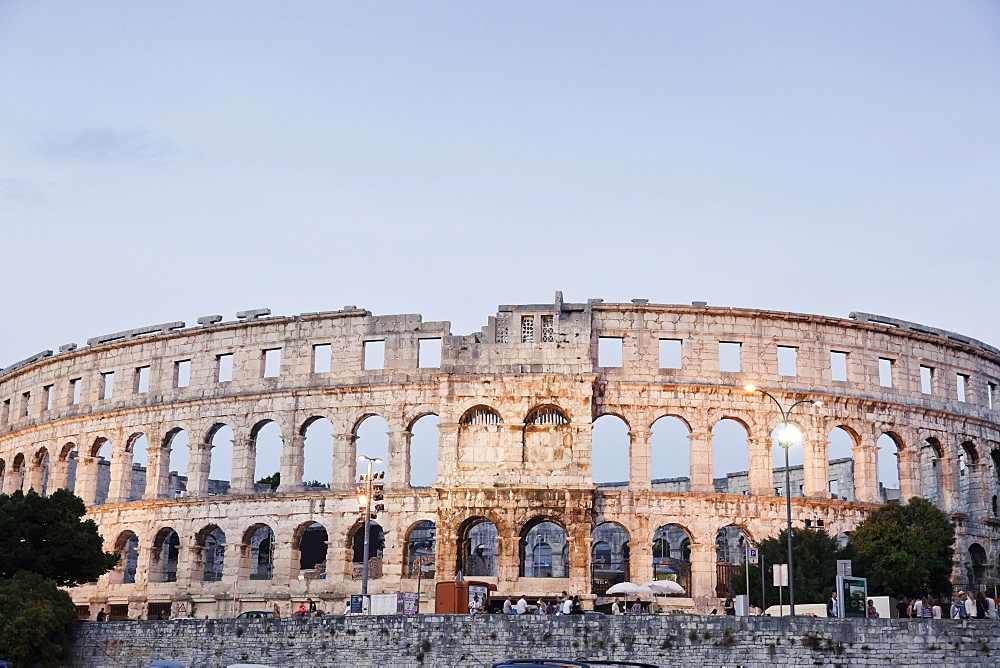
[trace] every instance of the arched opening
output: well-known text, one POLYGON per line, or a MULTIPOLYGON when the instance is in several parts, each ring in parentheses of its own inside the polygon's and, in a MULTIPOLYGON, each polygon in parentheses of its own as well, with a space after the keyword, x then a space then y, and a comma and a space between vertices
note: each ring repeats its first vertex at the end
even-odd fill
POLYGON ((686 592, 690 592, 690 578, 691 538, 689 534, 684 528, 674 524, 659 526, 653 536, 653 571, 655 580, 673 580, 682 586, 686 592))
POLYGON ((787 428, 784 423, 779 423, 772 429, 770 436, 772 443, 772 477, 776 495, 784 497, 788 492, 794 497, 804 496, 804 470, 803 466, 805 430, 802 426, 790 420, 787 428), (778 436, 785 428, 798 430, 799 437, 798 442, 791 445, 787 449, 780 445, 778 436), (785 490, 786 454, 787 460, 789 483, 791 488, 790 492, 785 490))
POLYGON ((604 522, 593 529, 591 533, 591 581, 592 593, 603 596, 608 588, 616 584, 630 580, 630 536, 622 526, 611 522, 604 522))
POLYGON ((138 560, 138 554, 139 542, 136 534, 131 531, 125 531, 120 534, 115 542, 115 550, 120 556, 119 566, 123 584, 131 584, 135 582, 138 560))
POLYGON ((592 449, 591 460, 593 481, 601 487, 612 488, 627 488, 630 480, 630 442, 629 425, 619 416, 607 414, 599 417, 593 422, 592 435, 592 449))
POLYGON ((256 424, 251 431, 252 451, 254 459, 254 473, 253 478, 255 482, 254 493, 266 493, 275 491, 280 483, 280 461, 283 445, 283 440, 281 430, 278 424, 272 420, 264 420, 256 424))
POLYGON ((6 469, 6 463, 4 459, 0 457, 0 493, 4 493, 4 488, 6 469))
POLYGON ((572 459, 573 434, 569 426, 569 419, 561 409, 553 405, 543 405, 532 409, 526 417, 522 435, 522 460, 529 463, 542 463, 555 468, 569 463, 572 459))
POLYGON ((464 522, 459 532, 458 559, 457 569, 465 576, 497 577, 497 557, 499 552, 498 537, 498 531, 495 524, 483 518, 471 518, 464 522))
POLYGON ((542 426, 557 426, 569 424, 569 420, 564 411, 557 406, 553 405, 542 405, 531 410, 526 417, 525 422, 526 425, 542 426))
POLYGON ((331 421, 323 417, 317 417, 307 420, 302 429, 303 443, 303 478, 302 483, 307 490, 329 490, 333 477, 334 439, 334 428, 331 421))
POLYGON ((987 584, 988 570, 988 560, 986 552, 982 545, 978 543, 971 543, 969 550, 969 571, 968 573, 970 586, 969 589, 975 590, 979 590, 981 586, 987 584))
POLYGON ((941 478, 943 451, 939 441, 933 437, 927 437, 921 445, 919 453, 920 495, 939 507, 943 501, 941 478))
POLYGON ((407 535, 404 547, 405 578, 425 578, 434 579, 436 572, 435 566, 436 558, 436 524, 431 521, 421 521, 412 527, 407 535))
POLYGON ((653 422, 650 440, 652 489, 656 491, 667 491, 684 492, 689 491, 690 479, 690 428, 685 421, 675 416, 664 416, 653 422))
POLYGON ((49 476, 49 454, 47 449, 43 447, 36 452, 33 459, 30 484, 29 489, 34 489, 41 496, 47 496, 49 476))
POLYGON ((225 560, 226 535, 217 525, 208 525, 196 534, 196 543, 201 549, 203 564, 203 581, 218 581, 222 579, 225 560))
POLYGON ((65 488, 70 491, 74 491, 76 486, 76 476, 79 458, 76 444, 72 442, 67 442, 60 448, 59 457, 60 462, 65 462, 66 468, 66 475, 65 488))
POLYGON ((828 437, 828 488, 831 498, 851 501, 855 501, 854 470, 854 447, 858 441, 855 434, 843 427, 838 426, 831 431, 828 437))
POLYGON ((437 415, 430 414, 419 417, 410 427, 410 485, 416 487, 428 487, 434 484, 437 478, 439 451, 439 419, 437 415))
POLYGON ((973 442, 966 441, 961 444, 958 453, 959 475, 959 491, 961 508, 967 512, 973 512, 978 510, 977 505, 982 482, 979 473, 979 457, 973 442))
POLYGON ((299 554, 299 565, 300 575, 307 579, 321 579, 326 577, 326 561, 328 550, 328 532, 321 523, 312 523, 300 529, 297 547, 299 554))
POLYGON ((732 579, 739 576, 745 562, 745 552, 748 547, 750 538, 742 527, 735 525, 728 525, 718 530, 716 538, 717 564, 717 576, 716 595, 721 598, 735 595, 732 585, 732 579))
POLYGON ((460 425, 473 425, 477 426, 496 425, 502 424, 502 418, 493 408, 486 406, 479 405, 469 409, 463 414, 460 420, 460 425))
POLYGON ((243 553, 248 561, 250 580, 271 580, 273 576, 274 542, 274 532, 268 525, 258 524, 248 529, 243 535, 243 553))
POLYGON ((893 501, 897 502, 901 501, 900 486, 900 458, 901 442, 895 435, 884 433, 879 436, 876 442, 878 448, 877 463, 880 495, 883 502, 893 501))
POLYGON ((177 578, 177 569, 179 550, 179 536, 176 531, 169 527, 165 527, 160 530, 154 538, 150 571, 150 580, 158 582, 175 582, 177 578))
MULTIPOLYGON (((355 425, 356 449, 358 455, 381 459, 382 463, 373 465, 373 471, 386 471, 388 476, 389 462, 389 447, 388 424, 385 419, 377 415, 368 415, 355 425)), ((361 474, 367 471, 367 462, 357 462, 357 473, 361 474)))
POLYGON ((543 519, 537 519, 526 524, 520 535, 519 548, 520 576, 540 578, 568 578, 568 541, 566 532, 559 524, 543 519))
MULTIPOLYGON (((375 521, 369 523, 369 578, 378 579, 382 577, 382 561, 385 542, 385 536, 383 528, 375 521)), ((363 529, 364 525, 360 523, 353 528, 350 538, 352 549, 352 579, 361 579, 364 561, 364 541, 365 533, 363 529)))
POLYGON ((168 463, 167 468, 169 477, 167 487, 167 498, 175 498, 183 496, 187 486, 187 472, 190 455, 189 445, 190 441, 186 431, 178 428, 168 432, 165 442, 165 453, 168 463))
POLYGON ((23 453, 17 453, 13 459, 10 473, 13 479, 12 487, 7 492, 12 493, 18 491, 23 491, 25 466, 25 458, 23 453))
POLYGON ((712 451, 713 475, 716 491, 722 493, 740 493, 744 489, 748 489, 749 458, 748 435, 746 427, 738 421, 730 418, 723 418, 712 427, 712 451))
POLYGON ((126 450, 132 453, 132 465, 130 475, 129 495, 128 500, 133 501, 142 499, 148 479, 148 451, 149 443, 144 433, 136 433, 129 437, 126 443, 126 450))
POLYGON ((106 504, 109 494, 111 479, 111 468, 112 444, 105 438, 98 438, 92 447, 91 452, 91 456, 96 458, 94 464, 96 471, 95 505, 106 504))
POLYGON ((210 446, 210 458, 208 488, 207 492, 209 496, 218 495, 224 495, 230 492, 231 485, 235 435, 233 429, 228 425, 219 423, 214 425, 209 432, 207 442, 210 446))

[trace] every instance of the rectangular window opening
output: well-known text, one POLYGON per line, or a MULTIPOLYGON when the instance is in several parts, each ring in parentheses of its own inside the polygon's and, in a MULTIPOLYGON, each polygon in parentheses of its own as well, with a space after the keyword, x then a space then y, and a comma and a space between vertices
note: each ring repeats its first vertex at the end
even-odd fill
POLYGON ((313 358, 312 373, 327 373, 331 370, 332 356, 332 344, 318 344, 313 346, 313 358))
POLYGON ((174 388, 182 388, 190 386, 191 366, 191 360, 181 360, 174 363, 174 388))
POLYGON ((833 496, 839 496, 839 480, 829 480, 829 490, 833 496))
POLYGON ((719 342, 719 372, 735 372, 737 373, 741 371, 741 343, 735 342, 719 342))
POLYGON ((659 368, 664 369, 682 369, 682 339, 659 339, 659 368))
POLYGON ((619 337, 599 337, 598 342, 598 367, 623 367, 623 338, 619 337))
POLYGON ((541 342, 554 342, 554 315, 541 315, 541 342))
POLYGON ((441 364, 441 349, 442 339, 438 338, 419 339, 418 354, 418 367, 423 368, 439 368, 441 364))
POLYGON ((848 380, 847 373, 847 362, 848 354, 844 352, 831 351, 830 355, 831 377, 832 381, 841 382, 845 382, 848 380))
POLYGON ((530 343, 534 342, 534 316, 522 316, 521 321, 521 343, 530 343))
POLYGON ((28 416, 30 411, 30 406, 31 392, 24 392, 21 397, 21 408, 20 415, 24 417, 28 416))
POLYGON ((919 368, 921 392, 925 394, 932 394, 933 392, 934 368, 920 364, 919 368))
POLYGON ((102 372, 100 375, 101 381, 99 399, 104 400, 111 399, 114 394, 114 372, 102 372))
POLYGON ((262 377, 267 378, 277 377, 280 375, 281 355, 281 348, 265 349, 263 352, 262 367, 262 377))
POLYGON ((376 340, 374 341, 365 341, 363 344, 363 370, 376 370, 384 368, 385 340, 376 340))
POLYGON ((997 383, 988 382, 987 385, 987 403, 989 409, 993 409, 997 390, 997 383))
POLYGON ((233 378, 233 369, 234 355, 231 353, 218 355, 216 357, 216 374, 217 382, 230 382, 233 378))
POLYGON ((0 422, 8 423, 10 419, 10 413, 11 401, 11 399, 4 400, 2 407, 2 415, 0 415, 0 422))
POLYGON ((797 376, 797 348, 789 346, 782 346, 778 345, 777 350, 778 372, 780 376, 793 377, 797 376))
POLYGON ((969 380, 969 376, 964 374, 956 374, 957 397, 959 402, 967 402, 967 389, 969 380))
POLYGON ((148 393, 150 380, 150 366, 144 366, 135 368, 134 383, 134 394, 143 394, 148 393))
POLYGON ((890 388, 893 387, 893 360, 888 358, 880 358, 878 360, 879 386, 890 388))
POLYGON ((52 409, 52 394, 53 386, 49 385, 43 387, 42 404, 42 411, 48 411, 52 409))
POLYGON ((70 379, 69 396, 69 401, 70 405, 76 405, 80 403, 81 398, 82 378, 70 379))

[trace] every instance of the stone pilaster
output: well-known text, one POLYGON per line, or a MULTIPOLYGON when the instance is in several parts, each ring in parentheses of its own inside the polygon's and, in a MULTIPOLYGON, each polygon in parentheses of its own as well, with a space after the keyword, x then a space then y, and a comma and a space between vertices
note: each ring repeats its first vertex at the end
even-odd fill
POLYGON ((233 445, 234 452, 233 457, 233 466, 230 493, 235 494, 252 494, 254 490, 254 482, 256 447, 256 439, 250 438, 238 439, 234 438, 233 445))
POLYGON ((131 491, 133 455, 131 451, 114 449, 111 454, 111 477, 108 495, 108 503, 117 503, 129 501, 131 491))
POLYGON ((710 493, 714 492, 712 453, 712 444, 713 434, 709 432, 693 432, 689 435, 690 449, 690 491, 695 492, 710 493))
POLYGON ((807 433, 807 437, 803 444, 803 495, 812 498, 829 498, 829 462, 828 458, 829 442, 824 439, 809 438, 807 433))
POLYGON ((78 461, 76 487, 76 495, 82 499, 85 505, 95 505, 97 491, 98 457, 88 456, 79 456, 78 461))
POLYGON ((690 562, 691 576, 691 591, 687 594, 694 599, 696 605, 706 607, 713 604, 716 599, 717 555, 715 544, 699 544, 693 543, 689 545, 691 552, 690 562))
MULTIPOLYGON (((150 445, 147 449, 148 459, 146 489, 143 498, 149 500, 164 498, 169 494, 169 451, 167 446, 161 447, 150 445)), ((78 465, 77 474, 78 481, 81 469, 78 465)))
POLYGON ((634 491, 651 491, 651 430, 645 429, 633 429, 629 431, 630 443, 630 469, 629 488, 634 491))
POLYGON ((304 489, 303 481, 304 471, 304 458, 305 437, 301 434, 296 434, 287 440, 282 450, 280 462, 280 482, 277 492, 298 492, 304 489))
POLYGON ((855 497, 858 501, 877 503, 881 501, 878 484, 877 454, 878 448, 869 443, 863 443, 853 447, 854 478, 855 497))
POLYGON ((388 444, 388 460, 386 470, 386 479, 385 484, 388 489, 407 489, 410 485, 410 445, 412 433, 401 429, 393 429, 388 432, 389 439, 388 444))
POLYGON ((340 491, 353 490, 357 474, 357 466, 356 435, 351 433, 334 434, 334 460, 332 489, 340 491))
POLYGON ((898 465, 901 503, 905 503, 914 496, 920 496, 920 483, 919 452, 915 443, 906 448, 898 450, 898 465))
POLYGON ((69 480, 69 462, 64 460, 50 460, 49 465, 49 478, 47 486, 47 493, 50 494, 58 489, 64 489, 68 488, 69 480))
POLYGON ((207 496, 209 474, 211 463, 211 451, 213 446, 208 443, 198 443, 192 442, 189 444, 190 456, 188 466, 186 496, 191 497, 207 496))
POLYGON ((747 439, 749 451, 749 491, 751 495, 760 496, 774 496, 772 460, 771 451, 772 439, 768 436, 752 436, 747 439))

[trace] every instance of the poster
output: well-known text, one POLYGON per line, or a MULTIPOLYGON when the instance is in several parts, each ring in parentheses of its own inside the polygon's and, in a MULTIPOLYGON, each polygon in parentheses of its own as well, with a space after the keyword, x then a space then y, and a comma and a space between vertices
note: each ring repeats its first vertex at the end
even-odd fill
POLYGON ((359 594, 351 594, 350 610, 350 614, 364 614, 364 607, 363 603, 365 597, 359 594))
POLYGON ((867 583, 865 578, 842 576, 837 576, 837 585, 840 613, 840 617, 853 618, 867 618, 867 583))
POLYGON ((419 605, 419 593, 403 592, 398 594, 397 601, 397 613, 408 614, 417 614, 419 605))
POLYGON ((471 613, 475 609, 479 612, 485 611, 487 606, 488 586, 470 584, 468 588, 468 608, 471 613))

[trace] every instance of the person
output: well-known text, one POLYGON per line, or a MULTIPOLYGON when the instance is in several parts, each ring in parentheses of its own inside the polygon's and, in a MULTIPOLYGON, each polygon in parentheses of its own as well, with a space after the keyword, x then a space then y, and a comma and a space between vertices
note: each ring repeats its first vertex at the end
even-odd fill
POLYGON ((573 599, 566 594, 563 601, 561 603, 560 610, 559 614, 566 615, 570 615, 573 611, 573 599))
POLYGON ((986 601, 987 605, 987 618, 993 620, 997 620, 998 617, 995 599, 987 597, 986 601))
POLYGON ((317 605, 311 598, 307 598, 308 607, 308 611, 310 616, 314 616, 317 611, 317 605))
POLYGON ((514 609, 512 600, 512 596, 507 596, 503 604, 503 614, 514 614, 514 609))
POLYGON ((469 605, 469 613, 475 615, 473 614, 478 614, 481 612, 482 604, 478 593, 474 593, 473 599, 469 605))
POLYGON ((977 611, 976 616, 977 619, 987 619, 988 606, 985 595, 982 591, 976 593, 976 607, 977 611))
POLYGON ((640 600, 636 599, 632 607, 632 615, 641 615, 642 611, 642 606, 640 600))
POLYGON ((345 606, 342 614, 345 616, 349 616, 351 613, 351 604, 350 599, 346 599, 344 605, 345 606))
POLYGON ((571 600, 571 609, 569 614, 578 615, 583 615, 583 609, 580 604, 578 596, 573 596, 571 600))
POLYGON ((908 602, 906 596, 900 596, 896 605, 897 615, 898 618, 909 618, 910 616, 908 610, 908 602))
POLYGON ((879 614, 876 608, 872 599, 868 599, 867 604, 867 618, 872 619, 879 618, 879 614))
POLYGON ((972 592, 966 593, 965 604, 965 618, 974 619, 977 614, 977 606, 975 597, 972 592))
POLYGON ((533 614, 540 615, 546 615, 546 605, 544 601, 539 597, 536 604, 535 613, 533 614))
POLYGON ((932 613, 932 619, 942 619, 942 610, 939 599, 934 599, 933 604, 931 607, 932 613))
POLYGON ((922 617, 923 604, 922 599, 918 596, 913 599, 911 603, 908 611, 911 618, 918 618, 922 617))
POLYGON ((735 616, 736 613, 734 599, 731 597, 727 597, 724 602, 724 614, 727 616, 735 616))
POLYGON ((827 617, 839 617, 839 607, 836 592, 832 592, 830 599, 827 602, 827 617))
POLYGON ((302 603, 294 614, 293 616, 304 617, 308 616, 309 612, 306 603, 302 603))
POLYGON ((519 598, 516 605, 515 609, 517 615, 522 615, 526 613, 528 609, 528 605, 524 595, 522 594, 519 598))
POLYGON ((950 615, 951 619, 961 619, 965 617, 965 591, 960 591, 957 597, 952 600, 950 611, 950 615))
POLYGON ((164 614, 161 610, 157 615, 157 621, 163 621, 164 619, 164 614))
POLYGON ((929 598, 924 602, 921 613, 921 617, 925 619, 931 619, 933 615, 933 600, 929 598))
POLYGON ((612 604, 611 609, 611 615, 621 615, 621 609, 618 598, 615 598, 612 604))
POLYGON ((273 612, 274 618, 280 618, 280 608, 279 604, 276 600, 273 604, 273 612))
POLYGON ((106 617, 105 609, 102 607, 99 611, 96 616, 96 620, 97 622, 101 622, 105 621, 106 617))

